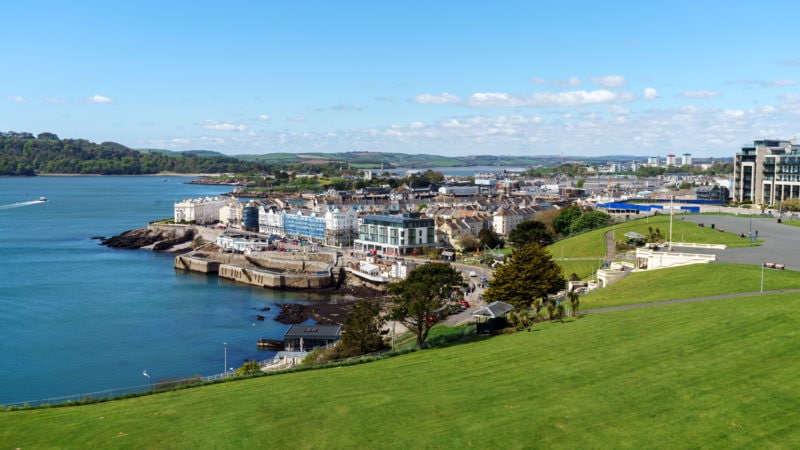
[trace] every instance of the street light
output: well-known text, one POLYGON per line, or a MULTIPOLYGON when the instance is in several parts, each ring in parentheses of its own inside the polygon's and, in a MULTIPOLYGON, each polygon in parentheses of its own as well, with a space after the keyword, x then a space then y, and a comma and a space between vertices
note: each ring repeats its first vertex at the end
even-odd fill
POLYGON ((764 270, 766 263, 762 262, 761 273, 760 292, 761 295, 763 295, 764 289, 764 270))
POLYGON ((151 376, 148 372, 147 369, 144 369, 142 375, 148 378, 149 391, 150 390, 152 390, 152 385, 151 376))
POLYGON ((223 342, 224 348, 224 359, 223 372, 225 373, 225 377, 227 377, 227 342, 223 342))

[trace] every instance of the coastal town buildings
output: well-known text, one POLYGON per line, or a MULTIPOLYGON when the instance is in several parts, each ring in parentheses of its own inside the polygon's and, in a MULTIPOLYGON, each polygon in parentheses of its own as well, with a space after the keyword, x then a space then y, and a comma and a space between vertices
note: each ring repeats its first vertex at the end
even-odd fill
POLYGON ((748 202, 765 205, 775 205, 788 198, 800 198, 800 147, 792 140, 755 140, 752 146, 743 146, 740 152, 736 153, 734 164, 734 200, 738 202, 748 202))
POLYGON ((535 209, 527 207, 508 207, 497 210, 492 217, 492 227, 495 233, 504 237, 508 237, 509 233, 520 223, 529 220, 533 220, 536 213, 535 209))
POLYGON ((312 242, 321 243, 325 241, 325 218, 319 216, 313 212, 309 211, 297 210, 296 212, 288 213, 284 212, 283 225, 284 227, 283 234, 289 237, 297 239, 304 239, 312 242))
POLYGON ((244 204, 234 200, 228 202, 221 207, 219 211, 219 223, 232 227, 239 228, 242 226, 244 204))
POLYGON ((259 206, 258 213, 258 231, 262 234, 275 235, 279 236, 283 234, 283 218, 284 216, 283 211, 279 211, 274 208, 270 208, 263 206, 259 206))
POLYGON ((220 210, 230 200, 220 197, 204 197, 206 198, 187 199, 174 204, 174 220, 179 223, 194 223, 202 225, 218 222, 220 218, 220 210))
POLYGON ((324 219, 325 221, 325 229, 324 231, 325 237, 324 241, 325 245, 337 247, 347 247, 352 246, 354 241, 357 236, 358 226, 358 216, 356 208, 341 208, 337 207, 326 211, 324 219))
POLYGON ((436 246, 436 231, 435 220, 431 218, 423 218, 414 213, 404 213, 400 216, 380 215, 368 215, 359 219, 359 234, 354 243, 355 250, 367 253, 375 253, 390 256, 396 256, 419 253, 436 246))

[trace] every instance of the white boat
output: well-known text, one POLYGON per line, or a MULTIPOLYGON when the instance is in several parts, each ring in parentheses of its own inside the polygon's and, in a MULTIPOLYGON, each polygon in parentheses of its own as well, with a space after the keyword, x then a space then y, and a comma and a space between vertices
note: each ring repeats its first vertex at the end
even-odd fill
POLYGON ((39 196, 39 201, 43 202, 47 202, 48 201, 47 197, 43 196, 41 196, 40 198, 39 196))

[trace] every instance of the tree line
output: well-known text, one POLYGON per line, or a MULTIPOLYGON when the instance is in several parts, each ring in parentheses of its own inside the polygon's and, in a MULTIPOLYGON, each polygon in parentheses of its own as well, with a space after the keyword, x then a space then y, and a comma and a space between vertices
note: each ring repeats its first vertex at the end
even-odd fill
POLYGON ((29 133, 10 133, 0 133, 0 175, 9 176, 33 176, 39 174, 75 174, 128 175, 154 174, 162 172, 187 173, 209 173, 266 171, 267 167, 260 163, 242 161, 232 157, 222 156, 201 156, 190 153, 175 156, 157 152, 145 152, 133 150, 114 142, 95 143, 81 139, 59 139, 54 133, 41 133, 35 137, 29 133))

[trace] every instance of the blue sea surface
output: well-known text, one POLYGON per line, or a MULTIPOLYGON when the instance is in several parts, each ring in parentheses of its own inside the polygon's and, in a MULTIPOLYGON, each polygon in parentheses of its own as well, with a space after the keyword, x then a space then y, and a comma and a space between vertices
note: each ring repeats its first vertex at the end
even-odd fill
POLYGON ((275 353, 256 349, 259 338, 280 338, 288 327, 273 320, 279 309, 275 304, 289 302, 304 303, 310 298, 305 294, 259 289, 221 281, 215 277, 173 270, 173 255, 145 250, 118 250, 101 246, 94 236, 110 236, 146 225, 151 220, 173 216, 173 203, 185 198, 219 194, 231 190, 226 186, 188 185, 189 177, 0 177, 0 382, 0 405, 58 400, 65 396, 84 395, 100 397, 114 389, 145 390, 149 380, 142 375, 146 368, 153 382, 223 373, 225 366, 239 368, 245 360, 271 358, 275 353), (258 313, 267 317, 264 321, 255 320, 258 313), (47 196, 48 202, 38 202, 39 196, 47 196), (257 311, 268 305, 270 311, 257 311))

